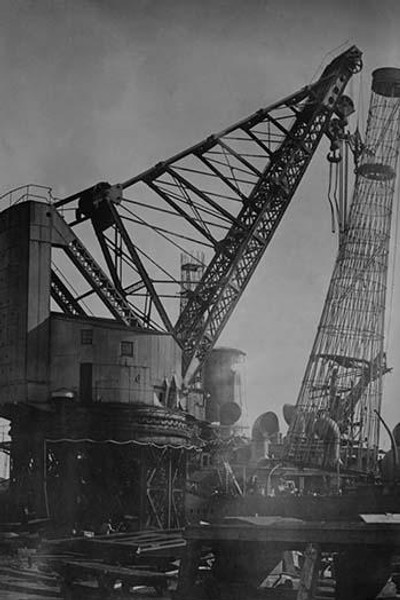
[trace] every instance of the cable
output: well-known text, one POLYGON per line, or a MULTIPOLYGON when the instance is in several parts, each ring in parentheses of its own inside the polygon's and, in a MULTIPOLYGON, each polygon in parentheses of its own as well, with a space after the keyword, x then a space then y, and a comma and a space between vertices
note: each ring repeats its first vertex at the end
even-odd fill
POLYGON ((393 303, 395 284, 395 279, 396 261, 397 255, 396 251, 398 246, 399 229, 400 207, 399 209, 400 197, 400 188, 398 185, 397 189, 396 210, 395 222, 394 239, 393 245, 394 249, 391 273, 391 285, 389 303, 387 325, 387 330, 385 338, 386 342, 386 350, 387 354, 390 346, 392 337, 391 334, 391 325, 393 309, 393 303))
POLYGON ((329 161, 329 173, 328 194, 328 200, 330 208, 331 218, 331 231, 334 235, 335 231, 335 217, 334 206, 331 198, 332 186, 332 179, 333 163, 329 161))
POLYGON ((339 164, 341 163, 336 163, 335 166, 335 181, 333 197, 335 209, 336 209, 336 221, 338 228, 340 234, 341 226, 341 217, 337 193, 338 195, 339 181, 339 164))
POLYGON ((364 100, 363 91, 364 84, 363 79, 363 74, 361 70, 360 75, 359 85, 358 102, 359 109, 357 112, 357 121, 356 130, 360 131, 364 134, 362 130, 362 126, 365 122, 364 116, 365 114, 364 100))

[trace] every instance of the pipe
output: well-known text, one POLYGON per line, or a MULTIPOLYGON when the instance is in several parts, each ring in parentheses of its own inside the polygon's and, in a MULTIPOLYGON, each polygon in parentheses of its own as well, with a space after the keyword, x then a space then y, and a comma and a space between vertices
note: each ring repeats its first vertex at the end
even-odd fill
POLYGON ((336 466, 341 463, 340 456, 340 430, 338 424, 331 418, 326 415, 319 417, 315 423, 313 429, 314 433, 321 439, 334 444, 334 465, 336 466))
POLYGON ((267 496, 271 496, 272 495, 271 492, 272 492, 271 487, 271 482, 273 473, 280 467, 282 466, 281 463, 278 463, 278 464, 274 466, 268 474, 267 478, 266 487, 266 492, 267 496))
POLYGON ((393 455, 393 470, 394 474, 396 474, 399 468, 399 454, 397 445, 394 436, 392 432, 381 415, 380 414, 375 408, 374 411, 387 432, 390 438, 393 455))

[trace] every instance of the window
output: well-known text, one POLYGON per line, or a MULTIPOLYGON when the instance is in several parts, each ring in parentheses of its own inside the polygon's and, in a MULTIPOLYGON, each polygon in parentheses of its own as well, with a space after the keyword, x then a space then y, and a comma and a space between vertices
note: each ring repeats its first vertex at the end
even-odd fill
POLYGON ((121 344, 121 355, 124 356, 128 356, 132 357, 133 355, 133 342, 126 341, 122 341, 121 344))
POLYGON ((91 329, 82 329, 81 332, 81 344, 84 345, 91 345, 93 342, 93 330, 91 329))

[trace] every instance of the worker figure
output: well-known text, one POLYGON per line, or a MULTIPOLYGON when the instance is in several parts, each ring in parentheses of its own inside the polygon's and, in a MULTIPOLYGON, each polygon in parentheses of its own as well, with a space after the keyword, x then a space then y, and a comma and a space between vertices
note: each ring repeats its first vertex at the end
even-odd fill
POLYGON ((112 522, 110 517, 109 519, 101 524, 99 530, 99 534, 102 535, 109 535, 115 531, 112 525, 112 522))

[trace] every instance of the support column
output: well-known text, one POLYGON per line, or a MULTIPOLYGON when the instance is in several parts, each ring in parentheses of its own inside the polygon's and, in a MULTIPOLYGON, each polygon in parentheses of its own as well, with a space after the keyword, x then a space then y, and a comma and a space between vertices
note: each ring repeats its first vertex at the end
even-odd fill
POLYGON ((313 544, 309 544, 306 548, 304 555, 305 556, 305 560, 300 577, 300 584, 297 596, 297 600, 311 600, 313 599, 319 572, 321 555, 319 547, 313 544))

